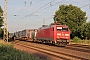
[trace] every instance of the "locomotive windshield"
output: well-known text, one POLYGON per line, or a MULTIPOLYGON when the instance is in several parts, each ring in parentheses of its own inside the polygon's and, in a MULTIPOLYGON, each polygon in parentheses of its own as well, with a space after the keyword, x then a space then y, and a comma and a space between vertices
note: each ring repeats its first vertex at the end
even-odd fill
POLYGON ((68 28, 62 28, 62 31, 68 31, 68 28))
POLYGON ((57 31, 68 31, 68 28, 66 27, 57 27, 57 31))

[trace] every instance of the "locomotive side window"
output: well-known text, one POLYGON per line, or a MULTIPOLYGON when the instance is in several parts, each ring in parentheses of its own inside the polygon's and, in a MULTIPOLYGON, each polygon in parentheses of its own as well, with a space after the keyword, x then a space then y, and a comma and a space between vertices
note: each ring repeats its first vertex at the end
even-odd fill
POLYGON ((57 27, 57 31, 68 31, 68 28, 64 27, 57 27))
POLYGON ((57 27, 57 31, 62 31, 62 27, 57 27))

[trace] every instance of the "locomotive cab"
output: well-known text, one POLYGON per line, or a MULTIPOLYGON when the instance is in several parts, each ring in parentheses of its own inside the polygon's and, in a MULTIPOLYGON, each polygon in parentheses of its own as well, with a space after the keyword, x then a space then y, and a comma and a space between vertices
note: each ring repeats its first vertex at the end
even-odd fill
POLYGON ((61 44, 65 45, 69 44, 70 38, 70 31, 68 27, 68 26, 61 25, 57 25, 55 26, 54 27, 54 41, 56 44, 63 45, 61 44))

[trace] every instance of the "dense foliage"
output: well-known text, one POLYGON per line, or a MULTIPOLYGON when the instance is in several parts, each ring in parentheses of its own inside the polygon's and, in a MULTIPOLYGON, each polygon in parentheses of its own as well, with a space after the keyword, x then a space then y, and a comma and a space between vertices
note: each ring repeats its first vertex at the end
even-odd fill
POLYGON ((2 40, 3 36, 3 29, 1 28, 3 25, 3 20, 2 15, 3 17, 3 11, 0 5, 0 37, 2 40))
POLYGON ((3 11, 0 5, 0 38, 3 38, 3 29, 1 28, 3 25, 3 20, 2 15, 3 17, 3 11))
POLYGON ((2 15, 3 17, 3 11, 0 5, 0 27, 4 26, 3 25, 3 20, 2 15))
POLYGON ((84 22, 85 24, 86 22, 86 18, 87 20, 86 13, 87 12, 84 12, 79 8, 76 6, 74 6, 70 4, 71 5, 63 5, 59 6, 59 9, 55 12, 54 21, 55 22, 61 22, 59 23, 65 25, 69 26, 69 27, 71 31, 71 38, 74 38, 76 36, 80 37, 81 36, 80 33, 80 28, 84 22))
POLYGON ((0 45, 0 60, 39 60, 39 58, 37 57, 32 56, 32 55, 25 52, 20 51, 12 47, 14 46, 10 45, 7 45, 4 44, 0 45))
POLYGON ((73 42, 78 43, 80 40, 81 39, 75 36, 73 39, 73 42))
POLYGON ((80 37, 83 39, 90 39, 90 22, 86 23, 85 23, 80 27, 79 31, 80 29, 80 37))
POLYGON ((71 43, 83 44, 85 44, 90 45, 90 40, 84 39, 83 40, 75 36, 71 41, 71 43))

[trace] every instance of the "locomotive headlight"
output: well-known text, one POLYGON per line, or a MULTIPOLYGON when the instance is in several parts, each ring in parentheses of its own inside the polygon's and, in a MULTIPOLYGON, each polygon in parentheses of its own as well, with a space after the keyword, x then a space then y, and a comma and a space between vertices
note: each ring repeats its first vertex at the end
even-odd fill
POLYGON ((69 36, 69 34, 65 34, 65 36, 69 36))
POLYGON ((59 33, 57 33, 57 35, 62 35, 59 33))
POLYGON ((67 36, 66 38, 68 38, 67 36))

